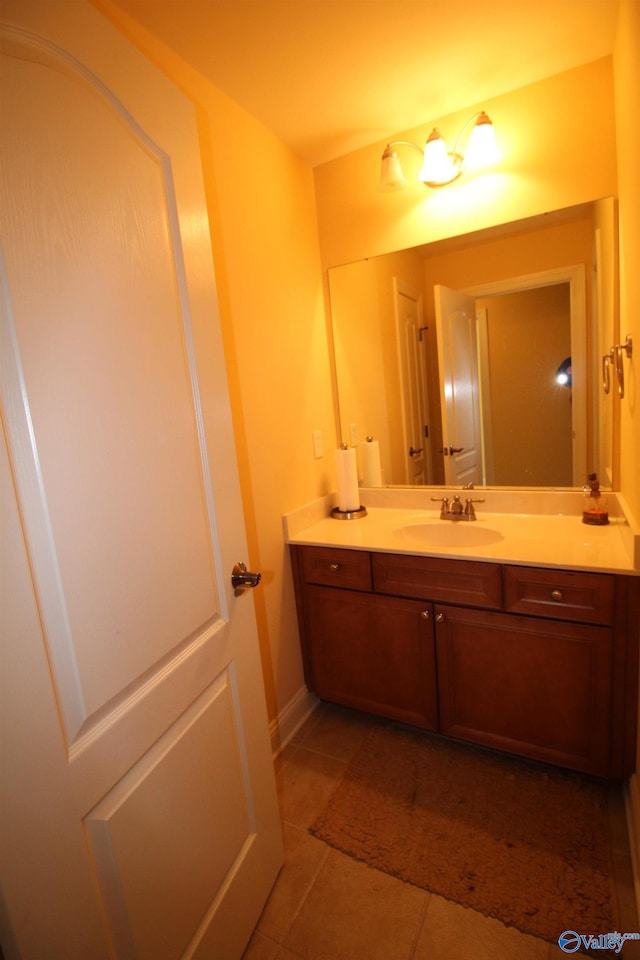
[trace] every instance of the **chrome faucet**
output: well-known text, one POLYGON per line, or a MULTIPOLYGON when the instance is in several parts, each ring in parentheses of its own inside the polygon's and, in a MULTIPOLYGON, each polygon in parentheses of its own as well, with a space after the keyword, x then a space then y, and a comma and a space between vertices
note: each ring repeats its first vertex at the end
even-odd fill
POLYGON ((444 519, 456 521, 460 520, 471 521, 477 520, 473 504, 477 502, 483 503, 485 499, 476 499, 466 498, 464 505, 457 494, 451 499, 445 496, 444 498, 432 497, 431 500, 441 503, 440 519, 444 519))

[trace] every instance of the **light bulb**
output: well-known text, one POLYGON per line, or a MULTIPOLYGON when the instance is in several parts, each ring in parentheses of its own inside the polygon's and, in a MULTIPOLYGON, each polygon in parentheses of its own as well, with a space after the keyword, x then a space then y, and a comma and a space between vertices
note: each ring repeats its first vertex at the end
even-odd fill
POLYGON ((428 185, 436 186, 449 183, 457 177, 461 172, 459 168, 453 161, 447 150, 445 142, 437 129, 434 129, 427 140, 424 151, 424 160, 422 168, 419 174, 419 179, 428 185))
POLYGON ((465 159, 465 166, 469 169, 480 169, 492 165, 501 159, 501 154, 497 144, 493 124, 486 113, 482 112, 478 117, 470 135, 469 144, 465 159))

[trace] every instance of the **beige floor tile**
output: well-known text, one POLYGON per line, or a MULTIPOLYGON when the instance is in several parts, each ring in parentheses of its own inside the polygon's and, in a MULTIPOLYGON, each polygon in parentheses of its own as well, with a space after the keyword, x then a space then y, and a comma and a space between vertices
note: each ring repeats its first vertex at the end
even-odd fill
MULTIPOLYGON (((609 823, 612 852, 612 862, 620 915, 620 932, 636 932, 640 930, 632 865, 624 796, 622 790, 611 788, 609 796, 609 823)), ((627 941, 624 948, 624 960, 638 960, 640 956, 640 941, 627 941)))
POLYGON ((290 740, 288 744, 297 745, 302 744, 309 732, 313 727, 326 712, 333 709, 333 705, 319 700, 317 706, 302 725, 296 732, 290 740))
MULTIPOLYGON (((559 960, 564 955, 557 945, 528 936, 465 908, 397 881, 326 847, 305 831, 324 807, 368 728, 379 721, 364 714, 322 703, 284 750, 276 766, 285 835, 285 865, 262 917, 251 949, 258 952, 245 954, 245 960, 513 960, 559 960)), ((624 807, 615 790, 610 812, 613 857, 622 914, 622 933, 639 930, 624 807)), ((640 960, 640 943, 626 943, 623 960, 640 960)))
POLYGON ((412 949, 428 897, 425 892, 372 869, 332 849, 283 946, 307 960, 408 960, 412 949))
POLYGON ((242 960, 276 960, 279 949, 279 945, 269 940, 258 932, 254 932, 250 942, 243 956, 242 960))
POLYGON ((285 823, 283 827, 284 845, 284 865, 282 869, 259 921, 257 929, 263 934, 278 943, 283 942, 293 923, 322 866, 329 854, 329 848, 306 831, 290 824, 285 823))
POLYGON ((340 707, 323 704, 315 713, 313 720, 301 729, 299 743, 305 748, 343 760, 349 760, 359 747, 366 732, 375 721, 367 715, 340 707))
MULTIPOLYGON (((435 895, 431 895, 427 908, 413 960, 503 960, 548 960, 550 946, 547 942, 522 933, 497 921, 435 895)), ((563 956, 556 944, 554 948, 558 955, 563 956)))
POLYGON ((278 785, 282 820, 306 828, 310 826, 325 806, 346 769, 346 762, 299 747, 283 762, 278 785))

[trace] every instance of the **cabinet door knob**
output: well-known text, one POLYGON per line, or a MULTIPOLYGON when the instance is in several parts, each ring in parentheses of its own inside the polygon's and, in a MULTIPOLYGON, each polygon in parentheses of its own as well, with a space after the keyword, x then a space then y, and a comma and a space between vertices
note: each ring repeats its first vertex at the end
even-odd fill
POLYGON ((438 612, 435 617, 436 623, 444 623, 445 621, 445 616, 442 612, 438 612))
POLYGON ((340 566, 339 563, 330 563, 330 569, 333 573, 338 571, 340 566))
POLYGON ((427 620, 431 619, 430 618, 430 614, 428 609, 424 609, 426 610, 421 611, 420 615, 422 619, 427 620))
POLYGON ((557 589, 554 589, 551 593, 551 598, 555 601, 560 603, 563 599, 563 595, 561 591, 557 589))

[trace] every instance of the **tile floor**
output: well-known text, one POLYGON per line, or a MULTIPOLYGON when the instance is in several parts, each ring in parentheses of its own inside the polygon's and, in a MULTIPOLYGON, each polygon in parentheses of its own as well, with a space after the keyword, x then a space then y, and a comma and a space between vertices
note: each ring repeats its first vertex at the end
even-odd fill
MULTIPOLYGON (((376 720, 348 710, 321 704, 286 748, 276 764, 285 848, 285 862, 243 960, 446 960, 560 960, 568 955, 556 944, 550 944, 377 871, 334 850, 308 833, 308 828, 328 800, 369 725, 376 720)), ((616 881, 623 920, 622 932, 639 931, 622 798, 612 805, 611 818, 616 881)), ((626 944, 623 960, 640 958, 640 942, 626 944)), ((593 955, 609 956, 604 950, 593 955)))

